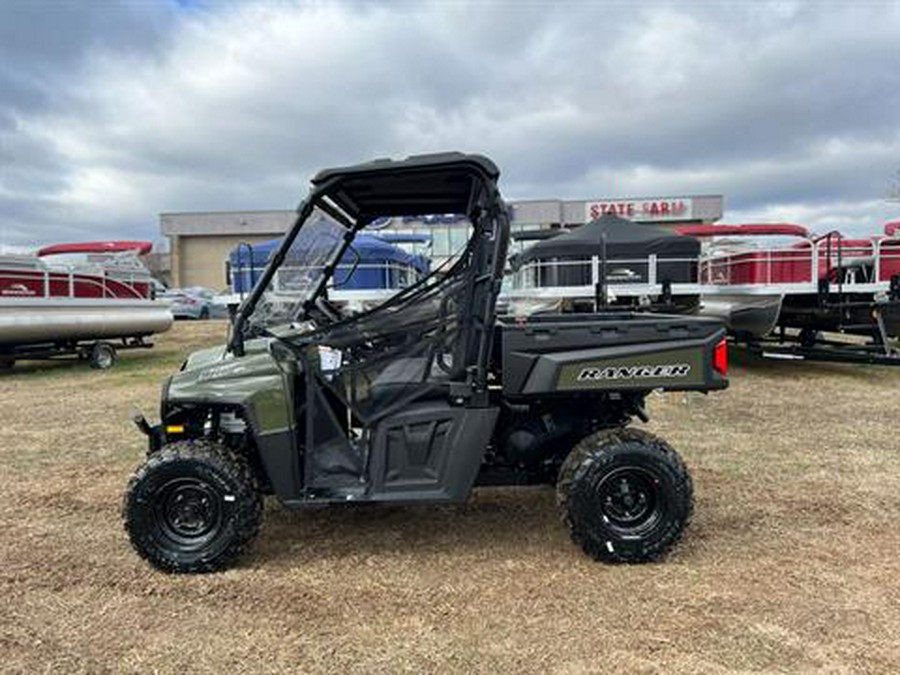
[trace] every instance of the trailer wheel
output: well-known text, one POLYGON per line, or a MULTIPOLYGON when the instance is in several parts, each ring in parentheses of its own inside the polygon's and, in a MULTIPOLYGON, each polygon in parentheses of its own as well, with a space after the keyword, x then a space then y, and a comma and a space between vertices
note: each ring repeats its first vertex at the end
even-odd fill
POLYGON ((116 357, 116 351, 112 344, 104 342, 97 342, 91 347, 89 355, 89 363, 91 368, 103 370, 110 368, 115 363, 116 357))
POLYGON ((557 502, 571 537, 592 558, 607 562, 650 562, 662 557, 679 541, 693 511, 693 487, 686 466, 675 450, 661 439, 639 429, 620 428, 597 432, 579 442, 562 464, 557 485, 557 502))
POLYGON ((171 443, 149 457, 129 481, 123 505, 124 526, 136 551, 154 566, 166 572, 185 573, 213 572, 224 568, 243 552, 258 533, 262 516, 262 497, 245 462, 224 447, 204 440, 171 443))

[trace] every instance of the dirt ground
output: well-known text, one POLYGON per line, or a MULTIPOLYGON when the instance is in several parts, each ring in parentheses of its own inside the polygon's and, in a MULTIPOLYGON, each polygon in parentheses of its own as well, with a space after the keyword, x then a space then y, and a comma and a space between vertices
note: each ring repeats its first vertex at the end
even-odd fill
POLYGON ((209 576, 169 576, 152 570, 131 551, 118 515, 123 488, 145 445, 127 417, 133 404, 155 415, 161 379, 192 349, 222 341, 223 322, 179 324, 152 351, 124 354, 113 370, 97 373, 81 363, 23 364, 0 379, 0 670, 11 672, 551 672, 900 672, 900 435, 895 419, 900 389, 900 369, 753 361, 733 352, 732 387, 719 395, 656 395, 650 403, 651 427, 682 451, 693 471, 697 495, 696 516, 680 547, 662 563, 641 566, 608 566, 591 562, 568 539, 557 519, 552 489, 482 489, 465 506, 332 509, 293 512, 269 502, 261 538, 236 569, 209 576))

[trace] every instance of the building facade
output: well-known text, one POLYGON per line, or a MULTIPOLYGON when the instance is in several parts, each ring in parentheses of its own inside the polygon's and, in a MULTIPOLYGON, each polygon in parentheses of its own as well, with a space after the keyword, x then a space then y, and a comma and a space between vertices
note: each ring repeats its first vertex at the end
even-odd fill
MULTIPOLYGON (((167 213, 160 214, 161 233, 170 240, 170 273, 172 286, 203 286, 222 291, 228 284, 226 262, 229 252, 242 242, 253 244, 282 236, 294 221, 296 211, 264 210, 254 211, 167 213)), ((575 227, 607 213, 614 213, 638 223, 651 223, 664 226, 714 223, 722 217, 724 200, 720 194, 694 196, 654 197, 628 199, 557 200, 531 200, 510 202, 512 234, 526 230, 575 227)), ((426 234, 431 240, 429 255, 435 264, 440 264, 463 246, 468 238, 468 224, 465 218, 453 215, 436 215, 423 218, 387 218, 373 224, 373 228, 405 234, 426 234)), ((512 241, 511 253, 516 252, 527 243, 512 241)))

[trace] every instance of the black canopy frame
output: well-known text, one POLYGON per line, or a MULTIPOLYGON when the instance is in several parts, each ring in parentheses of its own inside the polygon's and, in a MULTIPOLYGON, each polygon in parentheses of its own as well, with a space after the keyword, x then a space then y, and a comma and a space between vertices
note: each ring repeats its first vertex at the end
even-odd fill
MULTIPOLYGON (((482 156, 459 153, 442 153, 411 157, 401 161, 382 160, 321 171, 312 179, 310 192, 297 208, 297 216, 250 295, 241 306, 234 321, 229 347, 237 356, 243 354, 247 322, 301 230, 318 207, 347 228, 343 239, 305 302, 307 310, 320 299, 341 258, 359 231, 374 220, 384 216, 420 216, 451 213, 465 215, 472 224, 473 232, 464 254, 447 274, 465 275, 465 295, 460 304, 461 347, 454 361, 471 369, 472 384, 479 390, 485 387, 496 299, 501 281, 508 237, 509 217, 496 185, 500 172, 492 161, 482 156)), ((434 278, 430 275, 387 302, 363 314, 367 318, 400 302, 408 302, 434 278)), ((363 319, 361 314, 329 325, 313 333, 316 339, 325 339, 328 333, 344 332, 363 319)))

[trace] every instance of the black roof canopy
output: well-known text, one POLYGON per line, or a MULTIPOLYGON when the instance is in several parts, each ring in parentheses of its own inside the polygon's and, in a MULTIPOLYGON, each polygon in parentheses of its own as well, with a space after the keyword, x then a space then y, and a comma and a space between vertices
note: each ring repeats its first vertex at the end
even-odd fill
POLYGON ((607 214, 575 229, 564 231, 554 237, 537 242, 517 256, 517 265, 531 261, 558 258, 582 258, 602 253, 604 235, 607 256, 611 258, 641 258, 654 254, 661 257, 689 258, 698 256, 700 249, 699 241, 691 237, 681 235, 661 227, 636 223, 612 214, 607 214))
POLYGON ((486 185, 496 183, 499 177, 499 168, 487 157, 456 152, 412 156, 402 160, 380 159, 356 165, 322 170, 312 180, 314 193, 327 196, 342 210, 357 221, 383 216, 450 214, 471 215, 472 209, 484 198, 486 185))

